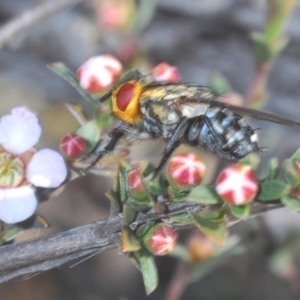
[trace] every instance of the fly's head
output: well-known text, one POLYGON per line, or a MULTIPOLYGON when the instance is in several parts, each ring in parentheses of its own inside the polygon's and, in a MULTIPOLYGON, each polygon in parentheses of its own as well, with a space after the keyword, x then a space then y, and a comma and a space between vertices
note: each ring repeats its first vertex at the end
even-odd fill
POLYGON ((141 94, 145 85, 142 81, 131 80, 127 82, 120 85, 113 90, 111 98, 112 100, 112 110, 115 117, 129 124, 133 124, 141 120, 142 116, 140 110, 140 102, 139 104, 141 94))

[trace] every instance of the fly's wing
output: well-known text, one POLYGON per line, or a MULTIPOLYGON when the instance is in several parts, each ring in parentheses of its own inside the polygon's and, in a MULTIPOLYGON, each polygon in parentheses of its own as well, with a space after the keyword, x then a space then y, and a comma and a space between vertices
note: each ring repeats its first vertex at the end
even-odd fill
POLYGON ((237 114, 276 123, 291 126, 300 126, 300 122, 293 121, 273 114, 247 108, 232 105, 218 101, 222 96, 212 91, 210 88, 196 84, 194 84, 179 82, 172 83, 168 82, 157 82, 146 85, 151 89, 163 89, 165 93, 165 99, 169 100, 173 97, 174 100, 179 99, 182 104, 186 104, 191 103, 191 104, 200 103, 207 104, 210 106, 214 106, 228 109, 237 114))
MULTIPOLYGON (((210 105, 225 108, 227 108, 233 112, 238 114, 240 115, 247 116, 258 119, 285 125, 292 126, 300 126, 299 122, 287 119, 270 113, 265 112, 247 108, 232 105, 213 100, 209 101, 210 105)), ((205 103, 207 103, 207 101, 203 101, 205 103)), ((201 99, 200 102, 202 102, 202 101, 201 99)))

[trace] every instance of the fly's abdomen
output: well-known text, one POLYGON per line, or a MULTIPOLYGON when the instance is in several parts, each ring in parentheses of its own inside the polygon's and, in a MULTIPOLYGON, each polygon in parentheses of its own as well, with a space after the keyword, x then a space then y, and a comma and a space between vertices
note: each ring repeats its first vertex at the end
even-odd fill
POLYGON ((257 143, 257 136, 253 129, 243 120, 241 116, 228 110, 215 107, 216 108, 209 108, 206 114, 192 119, 187 129, 185 137, 188 144, 197 145, 208 148, 210 151, 214 152, 222 158, 228 161, 237 161, 252 152, 255 152, 259 150, 257 143))

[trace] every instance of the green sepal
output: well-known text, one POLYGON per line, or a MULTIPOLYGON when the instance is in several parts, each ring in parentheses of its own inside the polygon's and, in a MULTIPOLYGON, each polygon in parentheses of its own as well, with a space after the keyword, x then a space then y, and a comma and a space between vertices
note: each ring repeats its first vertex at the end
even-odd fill
POLYGON ((141 245, 132 231, 128 226, 124 226, 121 232, 122 247, 122 251, 125 252, 132 252, 137 251, 141 249, 141 245))
POLYGON ((210 86, 213 91, 217 93, 220 93, 225 94, 231 91, 232 89, 227 79, 223 75, 218 72, 217 72, 215 73, 214 73, 210 80, 210 86))
POLYGON ((140 250, 132 253, 132 255, 138 263, 140 271, 142 272, 143 279, 147 295, 151 293, 157 288, 158 284, 158 274, 154 258, 151 254, 146 251, 142 249, 140 250))
POLYGON ((225 210, 224 205, 208 205, 204 207, 204 209, 199 212, 199 216, 204 219, 208 219, 213 221, 216 222, 221 222, 223 219, 225 215, 225 210))
POLYGON ((175 224, 186 225, 193 224, 194 222, 190 214, 188 213, 181 213, 170 217, 170 220, 172 221, 172 225, 174 222, 175 224))
POLYGON ((116 215, 122 211, 122 203, 121 203, 118 195, 111 189, 105 193, 106 197, 111 201, 111 206, 110 208, 111 214, 116 215))
POLYGON ((250 212, 250 204, 247 204, 243 205, 231 205, 230 208, 231 213, 236 217, 241 219, 245 219, 249 216, 250 212))
POLYGON ((133 207, 132 202, 128 201, 123 206, 123 214, 126 224, 131 224, 135 219, 138 211, 133 207))
POLYGON ((258 155, 254 153, 251 153, 249 154, 243 158, 239 160, 239 164, 242 164, 250 166, 253 170, 256 170, 260 162, 260 159, 258 155))
POLYGON ((144 236, 149 229, 155 225, 155 223, 156 222, 152 221, 150 222, 149 222, 146 224, 141 225, 137 230, 136 232, 136 236, 140 237, 144 236))
POLYGON ((220 246, 224 246, 227 240, 228 236, 228 230, 224 223, 219 223, 193 215, 192 215, 194 222, 194 223, 204 234, 218 245, 220 246))
POLYGON ((279 178, 283 180, 290 185, 290 186, 295 188, 296 187, 300 184, 300 179, 299 174, 297 170, 293 160, 289 159, 284 162, 279 175, 279 178))
POLYGON ((290 186, 284 182, 276 179, 270 179, 272 180, 267 180, 263 181, 260 185, 260 192, 258 195, 258 199, 262 201, 269 201, 278 199, 288 194, 290 190, 290 186))
POLYGON ((222 203, 222 201, 219 197, 214 188, 208 186, 200 185, 196 187, 187 195, 186 199, 187 201, 205 205, 222 203))
POLYGON ((13 240, 22 230, 22 229, 15 227, 10 229, 4 230, 4 231, 0 233, 0 245, 2 245, 8 242, 13 240))
POLYGON ((123 206, 123 214, 127 224, 129 224, 133 222, 134 221, 137 214, 139 212, 143 211, 148 210, 153 207, 154 204, 148 199, 147 203, 146 201, 142 202, 129 197, 123 206))
POLYGON ((281 198, 281 200, 282 204, 283 204, 287 207, 293 211, 298 213, 300 210, 300 200, 298 198, 294 197, 285 196, 281 198))
POLYGON ((101 134, 101 130, 97 122, 98 121, 92 120, 86 123, 77 130, 76 134, 80 136, 88 143, 89 149, 90 150, 94 148, 99 142, 101 134))
POLYGON ((174 203, 178 203, 183 202, 187 200, 187 197, 189 193, 189 191, 182 191, 180 192, 176 190, 174 190, 172 186, 168 186, 167 191, 168 194, 171 198, 174 203))
POLYGON ((276 158, 272 158, 269 163, 269 169, 267 179, 275 179, 277 174, 278 168, 278 160, 276 158))
POLYGON ((58 62, 57 63, 53 63, 48 65, 48 68, 53 71, 59 75, 75 88, 92 107, 96 108, 100 105, 98 101, 96 100, 88 93, 83 89, 82 89, 77 80, 74 74, 69 70, 65 64, 58 62))
POLYGON ((256 33, 252 35, 253 45, 254 52, 256 59, 259 63, 265 63, 271 60, 272 56, 272 52, 269 45, 266 41, 263 35, 259 33, 256 33))
POLYGON ((123 173, 120 170, 122 169, 119 169, 118 176, 118 188, 119 186, 118 192, 120 199, 121 203, 125 203, 125 202, 127 199, 127 188, 126 179, 123 173))
POLYGON ((153 177, 153 173, 152 171, 148 174, 150 175, 145 175, 144 180, 144 182, 147 187, 148 191, 152 194, 156 196, 165 194, 166 192, 166 185, 161 175, 159 173, 154 179, 153 177))

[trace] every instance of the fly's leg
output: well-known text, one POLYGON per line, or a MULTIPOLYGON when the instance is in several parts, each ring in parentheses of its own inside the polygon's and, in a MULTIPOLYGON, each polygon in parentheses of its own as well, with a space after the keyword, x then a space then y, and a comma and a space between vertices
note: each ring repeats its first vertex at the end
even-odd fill
POLYGON ((163 154, 162 158, 158 165, 154 171, 153 179, 154 178, 155 178, 162 169, 174 150, 180 145, 182 137, 182 133, 185 132, 185 128, 188 123, 189 119, 185 117, 180 120, 180 121, 173 134, 171 138, 168 142, 163 154))
POLYGON ((123 128, 115 127, 117 128, 113 128, 109 133, 109 135, 111 138, 107 145, 105 146, 103 150, 95 152, 93 152, 82 158, 84 159, 88 159, 88 158, 96 156, 96 157, 91 163, 88 167, 82 169, 81 172, 84 175, 86 175, 91 168, 95 166, 100 159, 106 154, 114 150, 115 147, 118 142, 124 134, 124 131, 121 129, 123 128))

